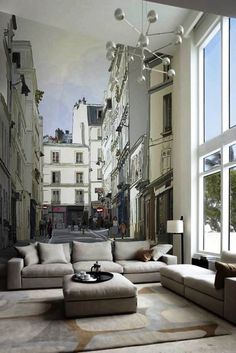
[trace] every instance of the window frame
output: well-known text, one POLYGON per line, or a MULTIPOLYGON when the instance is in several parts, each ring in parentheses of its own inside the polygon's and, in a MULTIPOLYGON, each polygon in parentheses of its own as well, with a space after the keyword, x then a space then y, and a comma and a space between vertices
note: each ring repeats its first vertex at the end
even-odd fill
POLYGON ((223 16, 214 26, 211 31, 198 47, 198 112, 199 116, 198 137, 198 223, 198 236, 197 251, 203 253, 218 255, 218 253, 207 251, 203 249, 204 233, 204 192, 203 188, 204 182, 204 177, 215 173, 219 170, 221 177, 221 227, 220 252, 223 250, 229 250, 229 191, 229 170, 236 165, 236 161, 229 162, 229 146, 236 144, 236 127, 230 127, 229 122, 229 73, 229 46, 229 19, 223 16), (203 49, 214 36, 221 26, 221 98, 222 102, 221 111, 221 133, 217 136, 204 142, 205 133, 204 128, 205 124, 204 119, 204 71, 203 73, 204 64, 203 49), (221 151, 221 165, 216 166, 207 171, 204 171, 203 164, 204 158, 218 151, 221 151))
POLYGON ((60 152, 58 151, 51 151, 51 163, 55 164, 59 164, 60 162, 60 152), (57 155, 58 155, 58 159, 57 161, 57 157, 54 161, 54 154, 57 155))

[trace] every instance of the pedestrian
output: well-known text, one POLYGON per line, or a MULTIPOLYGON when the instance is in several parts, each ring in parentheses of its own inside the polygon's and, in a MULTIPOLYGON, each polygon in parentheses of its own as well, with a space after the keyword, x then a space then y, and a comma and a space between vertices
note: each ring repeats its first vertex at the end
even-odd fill
POLYGON ((126 233, 126 224, 123 222, 122 222, 119 227, 120 232, 122 239, 125 237, 126 233))
POLYGON ((45 236, 46 224, 46 223, 45 219, 41 219, 39 222, 39 228, 40 236, 43 237, 45 236))
POLYGON ((53 226, 51 218, 49 218, 47 228, 47 232, 50 240, 52 238, 52 234, 53 226))
POLYGON ((118 233, 118 220, 116 216, 114 216, 112 220, 112 227, 110 229, 110 234, 113 236, 114 240, 118 233))

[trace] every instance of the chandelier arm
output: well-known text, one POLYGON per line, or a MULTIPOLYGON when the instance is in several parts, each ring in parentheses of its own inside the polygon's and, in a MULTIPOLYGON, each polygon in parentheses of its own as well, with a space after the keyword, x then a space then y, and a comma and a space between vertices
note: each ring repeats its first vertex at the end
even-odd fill
POLYGON ((162 57, 158 55, 154 52, 147 48, 145 48, 143 49, 147 51, 156 57, 157 58, 161 60, 163 60, 163 58, 162 57))
POLYGON ((148 36, 150 35, 148 33, 150 28, 151 23, 149 22, 148 21, 148 25, 145 35, 148 36))
POLYGON ((166 34, 171 34, 176 33, 174 31, 168 31, 170 32, 165 32, 151 33, 147 35, 149 36, 159 35, 166 34))
POLYGON ((134 30, 139 34, 141 34, 141 31, 138 29, 131 23, 125 18, 124 17, 124 21, 134 30))

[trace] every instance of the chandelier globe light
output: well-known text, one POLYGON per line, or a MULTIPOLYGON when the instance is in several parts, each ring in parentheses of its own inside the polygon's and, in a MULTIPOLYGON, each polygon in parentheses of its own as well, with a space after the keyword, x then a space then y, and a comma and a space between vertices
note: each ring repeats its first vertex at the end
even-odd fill
MULTIPOLYGON (((169 46, 174 45, 182 45, 182 37, 184 33, 184 28, 182 25, 178 25, 173 31, 162 32, 154 33, 150 33, 150 29, 151 25, 158 21, 158 15, 155 10, 150 10, 147 14, 147 19, 148 23, 146 31, 141 31, 137 28, 130 22, 127 19, 124 12, 121 8, 117 8, 114 13, 114 16, 117 21, 123 21, 133 29, 133 30, 139 34, 138 38, 137 43, 133 51, 128 53, 128 62, 130 63, 134 62, 134 57, 139 57, 141 62, 141 70, 140 75, 137 80, 139 83, 143 83, 145 80, 145 71, 148 70, 152 71, 156 71, 160 73, 165 74, 170 78, 173 78, 175 75, 175 70, 171 68, 167 70, 160 70, 146 66, 145 63, 147 53, 150 57, 150 54, 160 60, 165 67, 168 67, 170 64, 170 58, 163 54, 159 54, 159 52, 169 46), (153 52, 149 47, 150 39, 152 36, 163 35, 168 34, 174 34, 174 39, 170 42, 160 48, 158 48, 153 52)), ((106 55, 107 60, 112 61, 115 57, 117 46, 113 41, 108 41, 106 45, 107 52, 106 55)), ((143 22, 142 27, 143 29, 143 22)))

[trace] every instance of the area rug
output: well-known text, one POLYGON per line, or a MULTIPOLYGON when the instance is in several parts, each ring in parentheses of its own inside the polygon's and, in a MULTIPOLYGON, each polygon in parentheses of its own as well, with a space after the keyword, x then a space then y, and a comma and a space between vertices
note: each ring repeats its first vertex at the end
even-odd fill
POLYGON ((103 350, 116 348, 184 340, 208 337, 229 334, 229 330, 218 324, 218 319, 213 315, 181 297, 158 285, 138 285, 138 309, 137 313, 126 315, 117 315, 91 318, 71 319, 65 319, 64 314, 62 290, 44 290, 9 292, 0 292, 0 353, 27 353, 84 352, 92 350, 103 350))

